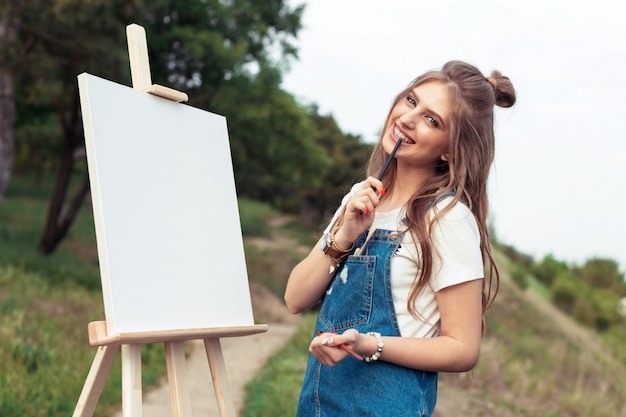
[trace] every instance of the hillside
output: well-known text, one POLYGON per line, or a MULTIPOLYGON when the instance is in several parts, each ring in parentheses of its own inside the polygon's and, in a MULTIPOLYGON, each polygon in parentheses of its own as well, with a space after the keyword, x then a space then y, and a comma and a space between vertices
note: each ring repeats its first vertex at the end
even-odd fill
POLYGON ((610 349, 602 345, 595 333, 582 327, 531 290, 520 291, 508 280, 505 274, 500 293, 488 315, 488 333, 483 342, 480 363, 471 374, 442 374, 437 417, 464 415, 468 417, 489 415, 502 416, 604 416, 621 417, 626 416, 626 370, 623 364, 614 359, 610 349))
MULTIPOLYGON (((52 257, 42 257, 35 252, 35 242, 41 231, 48 193, 45 189, 34 190, 26 180, 15 184, 0 214, 0 416, 58 416, 71 414, 93 356, 93 349, 86 343, 86 323, 101 318, 101 302, 91 210, 83 210, 69 237, 52 257)), ((626 417, 626 373, 623 349, 624 341, 607 343, 607 334, 599 334, 579 325, 551 305, 534 290, 519 290, 509 277, 510 261, 502 254, 497 255, 504 276, 500 293, 488 314, 488 331, 484 340, 479 365, 472 373, 441 375, 439 402, 436 412, 438 417, 463 416, 563 416, 626 417)), ((255 317, 258 322, 299 324, 282 306, 282 295, 288 274, 294 264, 306 254, 316 238, 312 231, 301 228, 295 220, 252 201, 239 201, 255 317)), ((292 417, 300 386, 312 324, 305 316, 292 338, 280 342, 285 344, 247 386, 247 397, 241 417, 292 417)), ((142 369, 146 391, 165 374, 162 348, 143 350, 142 369)), ((120 366, 115 364, 100 402, 103 416, 119 402, 120 366)))
MULTIPOLYGON (((626 417, 626 366, 614 358, 616 349, 602 343, 600 335, 578 324, 531 289, 520 290, 509 277, 510 262, 499 252, 498 261, 503 274, 499 293, 487 316, 488 331, 483 341, 481 357, 478 365, 471 373, 453 374, 441 374, 439 398, 436 417, 462 416, 466 417, 491 416, 587 416, 626 417)), ((266 255, 279 256, 282 250, 293 255, 296 239, 289 236, 291 232, 285 222, 273 225, 271 237, 254 239, 255 247, 264 249, 266 255)), ((295 361, 289 356, 294 347, 288 346, 276 355, 275 361, 295 361)), ((258 389, 253 381, 249 388, 251 395, 273 396, 270 392, 258 389)), ((269 369, 259 377, 258 384, 269 385, 268 376, 277 373, 269 369)), ((285 270, 275 275, 281 279, 285 277, 285 270)), ((269 414, 255 414, 251 412, 247 415, 273 415, 269 414)))

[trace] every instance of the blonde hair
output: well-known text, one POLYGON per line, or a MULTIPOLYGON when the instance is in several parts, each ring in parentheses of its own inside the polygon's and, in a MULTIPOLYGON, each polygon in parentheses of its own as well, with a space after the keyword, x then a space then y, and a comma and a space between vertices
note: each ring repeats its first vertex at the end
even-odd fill
MULTIPOLYGON (((499 289, 499 272, 492 253, 487 222, 488 210, 487 180, 494 157, 495 145, 493 126, 493 106, 510 107, 515 103, 515 91, 509 79, 497 71, 493 71, 487 79, 475 66, 459 61, 450 61, 439 70, 431 71, 419 76, 395 98, 391 110, 400 101, 406 98, 409 92, 421 84, 437 80, 447 87, 450 99, 450 135, 447 161, 441 161, 434 174, 414 194, 406 205, 406 225, 421 254, 418 260, 418 273, 411 289, 408 300, 408 309, 414 317, 420 316, 415 307, 415 301, 420 291, 427 285, 433 269, 433 257, 435 253, 430 232, 434 223, 459 201, 467 205, 475 217, 479 229, 481 242, 480 247, 486 272, 483 284, 483 317, 487 308, 493 301, 499 289), (428 220, 428 210, 437 200, 449 194, 454 200, 428 220)), ((368 167, 368 175, 377 175, 388 154, 383 150, 380 139, 372 153, 368 167)), ((394 160, 382 180, 386 189, 392 189, 396 178, 396 161, 394 160)))

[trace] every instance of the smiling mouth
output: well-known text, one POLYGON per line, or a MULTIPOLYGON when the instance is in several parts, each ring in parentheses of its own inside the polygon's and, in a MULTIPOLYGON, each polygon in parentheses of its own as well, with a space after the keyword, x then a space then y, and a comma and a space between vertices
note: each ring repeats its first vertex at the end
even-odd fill
POLYGON ((413 139, 408 138, 396 127, 394 127, 393 133, 396 138, 404 143, 409 144, 415 144, 415 141, 411 140, 413 139))

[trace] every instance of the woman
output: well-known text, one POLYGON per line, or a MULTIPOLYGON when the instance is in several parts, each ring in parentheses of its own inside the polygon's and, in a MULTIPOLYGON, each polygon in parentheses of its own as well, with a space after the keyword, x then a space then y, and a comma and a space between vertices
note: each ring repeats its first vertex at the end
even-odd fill
POLYGON ((438 71, 427 72, 416 79, 396 97, 369 163, 367 179, 351 188, 316 247, 291 271, 284 298, 291 312, 299 313, 321 302, 315 336, 310 345, 310 356, 298 408, 298 416, 430 416, 435 409, 438 371, 459 372, 471 370, 478 361, 485 309, 498 291, 499 276, 489 245, 487 181, 494 155, 493 106, 510 107, 515 103, 515 92, 509 79, 494 71, 488 78, 467 62, 451 61, 438 71), (399 140, 401 142, 387 172, 378 180, 380 170, 399 140))

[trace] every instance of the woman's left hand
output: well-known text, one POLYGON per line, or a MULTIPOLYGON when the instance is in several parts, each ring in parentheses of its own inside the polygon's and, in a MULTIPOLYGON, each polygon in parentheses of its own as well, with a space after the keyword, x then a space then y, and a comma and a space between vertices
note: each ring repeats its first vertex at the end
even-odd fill
POLYGON ((354 345, 356 345, 360 337, 360 333, 354 329, 349 329, 340 335, 332 332, 319 333, 312 341, 309 347, 309 351, 323 364, 327 366, 334 366, 343 360, 350 355, 361 361, 363 357, 354 350, 354 345))

